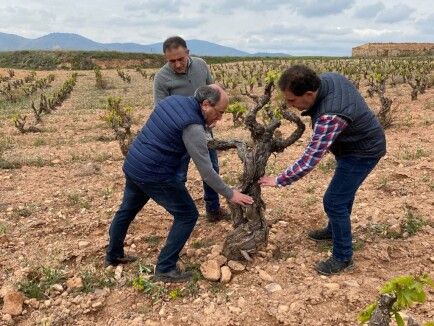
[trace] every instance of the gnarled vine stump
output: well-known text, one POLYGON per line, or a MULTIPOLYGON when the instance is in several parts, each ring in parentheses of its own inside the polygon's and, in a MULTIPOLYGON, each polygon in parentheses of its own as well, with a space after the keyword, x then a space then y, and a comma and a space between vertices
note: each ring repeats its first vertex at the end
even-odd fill
POLYGON ((396 297, 392 295, 384 294, 382 294, 378 302, 377 306, 369 322, 369 326, 387 326, 390 324, 391 318, 390 313, 392 309, 393 304, 396 302, 396 297))
POLYGON ((268 234, 268 227, 264 216, 265 204, 261 197, 261 189, 258 183, 259 178, 264 176, 267 163, 272 153, 281 152, 300 138, 306 127, 299 117, 282 106, 281 111, 283 118, 296 124, 296 130, 286 138, 282 138, 276 130, 281 126, 281 122, 270 110, 266 112, 271 121, 265 125, 257 122, 257 114, 262 109, 266 110, 266 106, 270 101, 274 86, 274 82, 269 82, 265 87, 264 93, 253 108, 252 107, 246 115, 244 123, 251 133, 252 143, 248 143, 238 140, 219 140, 215 139, 209 142, 208 147, 219 150, 237 149, 238 155, 243 164, 243 173, 240 179, 241 183, 238 187, 240 191, 253 197, 255 203, 245 208, 229 203, 233 221, 234 229, 227 237, 224 244, 223 253, 228 259, 239 260, 251 260, 250 254, 255 252, 262 245, 267 244, 268 234))

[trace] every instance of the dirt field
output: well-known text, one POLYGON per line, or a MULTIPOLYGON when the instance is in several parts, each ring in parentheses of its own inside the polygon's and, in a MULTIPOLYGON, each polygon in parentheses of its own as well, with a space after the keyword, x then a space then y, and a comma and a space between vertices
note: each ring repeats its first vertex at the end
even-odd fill
MULTIPOLYGON (((326 223, 322 205, 322 196, 332 176, 334 162, 330 155, 311 173, 290 187, 263 191, 270 228, 270 242, 242 272, 234 273, 230 283, 212 282, 198 277, 186 286, 145 283, 148 294, 135 288, 140 270, 154 263, 171 223, 171 216, 153 202, 145 206, 131 226, 126 242, 126 251, 141 256, 141 261, 115 271, 103 269, 103 260, 110 222, 121 200, 124 182, 122 170, 123 157, 111 130, 101 118, 107 96, 122 96, 124 105, 133 107, 134 131, 140 129, 152 110, 152 83, 137 72, 128 70, 132 78, 131 84, 122 81, 114 70, 104 70, 103 75, 110 85, 106 90, 95 89, 94 71, 80 71, 72 94, 57 111, 43 117, 42 133, 19 134, 10 118, 14 111, 31 116, 30 99, 21 104, 5 105, 0 112, 0 145, 3 149, 3 161, 21 164, 19 169, 0 169, 0 285, 3 295, 13 287, 39 296, 39 300, 26 298, 19 316, 3 315, 0 324, 11 325, 329 325, 357 325, 357 314, 377 297, 379 288, 388 280, 398 275, 427 273, 434 278, 434 135, 434 89, 429 89, 415 101, 410 101, 410 86, 398 85, 386 93, 393 99, 394 125, 386 131, 388 152, 358 191, 352 215, 356 267, 352 271, 331 277, 319 276, 313 269, 314 263, 330 254, 330 244, 315 244, 306 238, 307 232, 326 223), (74 279, 82 285, 74 286, 74 279)), ((194 270, 223 244, 225 236, 232 227, 230 222, 209 223, 205 220, 201 181, 197 172, 191 163, 188 184, 202 216, 181 257, 184 267, 194 270)), ((283 153, 271 157, 267 168, 268 174, 277 174, 299 157, 312 132, 308 127, 301 139, 283 153)), ((242 167, 234 151, 219 154, 221 174, 226 182, 235 184, 242 167)), ((232 127, 231 115, 227 114, 214 130, 217 138, 248 138, 247 130, 232 127)), ((422 322, 434 319, 434 292, 432 288, 426 302, 404 312, 422 322)), ((60 87, 71 73, 57 70, 50 92, 60 87)), ((280 130, 290 134, 292 127, 286 123, 280 130)), ((379 107, 376 99, 367 99, 372 108, 379 107)), ((17 76, 23 76, 28 72, 16 71, 17 76)), ((38 78, 49 73, 37 72, 38 78)))

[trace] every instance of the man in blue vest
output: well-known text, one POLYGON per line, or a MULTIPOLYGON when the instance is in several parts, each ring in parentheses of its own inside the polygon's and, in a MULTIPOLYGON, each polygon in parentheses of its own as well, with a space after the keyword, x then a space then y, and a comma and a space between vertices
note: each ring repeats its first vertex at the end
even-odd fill
MULTIPOLYGON (((213 79, 206 63, 203 59, 190 56, 188 47, 185 40, 178 36, 173 36, 165 40, 163 44, 163 52, 167 62, 155 75, 153 95, 154 95, 154 105, 166 97, 172 95, 177 95, 192 96, 197 88, 201 86, 208 85, 213 83, 213 79)), ((206 218, 212 222, 218 221, 229 217, 228 212, 220 206, 219 195, 205 182, 203 182, 204 197, 206 212, 206 218)), ((190 157, 187 153, 182 159, 177 174, 178 179, 186 183, 190 157)), ((214 170, 219 174, 219 168, 217 151, 209 148, 209 154, 214 170)))
POLYGON ((381 158, 386 152, 386 143, 384 131, 378 120, 361 95, 351 82, 341 75, 336 73, 325 73, 318 76, 314 71, 303 65, 295 65, 284 71, 278 83, 288 105, 302 111, 301 115, 311 117, 313 130, 313 136, 302 157, 276 177, 263 176, 258 182, 264 186, 288 186, 310 172, 329 150, 335 155, 337 163, 334 175, 325 193, 323 200, 324 209, 328 218, 328 223, 326 227, 309 233, 309 238, 316 241, 333 240, 333 251, 331 257, 318 263, 315 268, 320 274, 327 275, 335 274, 353 266, 352 253, 352 238, 350 217, 356 192, 359 187, 381 158))
POLYGON ((221 87, 213 85, 199 87, 192 98, 176 95, 167 97, 158 103, 141 131, 133 142, 126 157, 123 168, 126 180, 123 201, 113 220, 109 231, 110 239, 105 260, 105 265, 116 265, 133 261, 138 258, 124 254, 124 240, 129 226, 137 214, 151 198, 173 215, 174 221, 168 235, 167 240, 159 255, 155 270, 154 280, 168 282, 182 282, 191 279, 191 273, 179 271, 176 267, 180 252, 191 234, 198 217, 198 211, 183 181, 179 180, 176 176, 182 157, 187 153, 191 156, 203 180, 217 192, 235 204, 248 205, 254 203, 252 198, 228 187, 214 170, 208 153, 206 127, 220 120, 228 105, 228 97, 221 87))

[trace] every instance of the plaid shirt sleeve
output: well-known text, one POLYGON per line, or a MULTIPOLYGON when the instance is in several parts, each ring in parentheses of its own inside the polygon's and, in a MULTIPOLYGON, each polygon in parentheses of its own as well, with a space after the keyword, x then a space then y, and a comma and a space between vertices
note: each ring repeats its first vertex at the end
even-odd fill
POLYGON ((295 162, 292 166, 290 166, 276 178, 276 185, 281 186, 286 186, 298 180, 312 170, 326 153, 333 142, 342 131, 347 127, 348 123, 342 118, 336 115, 322 115, 317 121, 314 126, 313 135, 311 140, 300 159, 295 162))

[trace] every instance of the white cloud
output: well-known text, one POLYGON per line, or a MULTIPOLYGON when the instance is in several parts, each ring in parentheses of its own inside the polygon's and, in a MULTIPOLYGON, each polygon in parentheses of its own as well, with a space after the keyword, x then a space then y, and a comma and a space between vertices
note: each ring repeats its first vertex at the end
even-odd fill
POLYGON ((217 13, 226 15, 231 14, 238 10, 257 12, 263 12, 276 10, 282 6, 288 5, 280 0, 240 0, 236 1, 230 0, 216 0, 212 2, 203 2, 200 7, 200 10, 207 12, 209 11, 217 13))
POLYGON ((175 0, 167 0, 163 1, 157 0, 144 0, 142 1, 133 1, 125 2, 124 9, 128 12, 135 12, 139 11, 152 13, 155 14, 179 13, 181 8, 186 5, 183 1, 175 0))
POLYGON ((378 22, 385 23, 393 23, 402 21, 408 19, 412 13, 416 10, 415 9, 410 7, 405 4, 397 4, 392 7, 382 10, 377 16, 375 20, 378 22))
POLYGON ((427 17, 422 18, 416 21, 416 26, 421 32, 429 34, 432 36, 434 35, 434 14, 432 14, 427 17))
POLYGON ((378 14, 380 12, 385 8, 384 4, 381 2, 377 2, 372 4, 363 5, 357 8, 355 8, 355 12, 354 16, 358 18, 365 19, 369 20, 375 18, 378 14))
POLYGON ((413 0, 409 3, 402 0, 293 0, 289 1, 273 0, 218 0, 210 1, 198 0, 194 2, 171 0, 164 1, 150 0, 77 0, 68 2, 61 0, 17 0, 13 1, 0 1, 0 32, 17 34, 25 37, 36 38, 52 32, 66 32, 79 34, 98 42, 134 42, 144 44, 160 42, 170 35, 181 35, 187 39, 202 39, 250 52, 267 51, 277 51, 297 55, 351 55, 351 47, 370 42, 394 42, 405 41, 432 42, 434 33, 434 7, 429 0, 413 0))
POLYGON ((361 29, 355 29, 354 32, 355 35, 365 38, 371 38, 369 37, 375 38, 380 36, 389 34, 394 33, 399 33, 399 30, 395 30, 395 31, 387 29, 377 29, 363 28, 361 29))
POLYGON ((355 1, 353 0, 330 0, 326 1, 322 0, 302 0, 294 2, 294 7, 298 13, 306 17, 314 17, 327 16, 341 13, 345 10, 351 8, 355 1))

